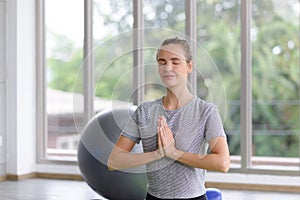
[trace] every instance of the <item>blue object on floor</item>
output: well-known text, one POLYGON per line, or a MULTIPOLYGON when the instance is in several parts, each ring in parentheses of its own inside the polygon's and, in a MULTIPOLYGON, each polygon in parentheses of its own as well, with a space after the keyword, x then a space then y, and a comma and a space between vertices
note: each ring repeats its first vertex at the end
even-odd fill
MULTIPOLYGON (((145 169, 133 168, 135 169, 121 170, 109 171, 107 165, 107 160, 114 145, 135 109, 134 107, 130 108, 106 110, 99 113, 88 122, 81 133, 81 136, 78 149, 78 165, 84 179, 91 188, 103 197, 115 200, 140 200, 145 198, 147 190, 147 180, 145 172, 145 169)), ((135 145, 132 152, 137 153, 142 153, 142 148, 141 143, 135 145)))
POLYGON ((216 188, 207 188, 206 191, 206 195, 208 200, 222 200, 222 194, 220 190, 216 188))

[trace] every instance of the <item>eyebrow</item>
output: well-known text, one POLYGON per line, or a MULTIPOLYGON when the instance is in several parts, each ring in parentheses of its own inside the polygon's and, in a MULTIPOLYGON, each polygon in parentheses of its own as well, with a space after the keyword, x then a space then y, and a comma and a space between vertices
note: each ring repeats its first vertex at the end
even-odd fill
MULTIPOLYGON (((170 60, 174 61, 183 60, 185 59, 182 59, 175 57, 170 59, 170 60)), ((156 61, 166 61, 166 59, 160 58, 156 61)))

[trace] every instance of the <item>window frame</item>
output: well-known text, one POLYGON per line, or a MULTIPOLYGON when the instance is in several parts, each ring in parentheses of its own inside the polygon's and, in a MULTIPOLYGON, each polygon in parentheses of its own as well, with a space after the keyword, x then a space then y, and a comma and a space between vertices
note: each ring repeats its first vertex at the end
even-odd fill
MULTIPOLYGON (((241 150, 241 155, 232 157, 232 162, 240 162, 240 167, 230 169, 230 172, 239 173, 265 174, 276 175, 295 175, 300 176, 300 165, 298 170, 293 171, 289 170, 265 169, 254 167, 252 163, 259 161, 252 154, 252 95, 251 58, 252 60, 250 35, 251 27, 251 16, 252 18, 251 8, 252 0, 245 0, 240 3, 241 31, 241 94, 240 98, 241 102, 241 138, 240 142, 241 150)), ((37 71, 36 75, 37 91, 37 163, 66 164, 77 165, 76 161, 70 161, 55 159, 55 160, 46 158, 46 145, 47 147, 46 134, 48 133, 46 124, 47 120, 45 105, 46 105, 45 92, 46 85, 45 76, 45 0, 36 0, 36 35, 37 71)), ((94 95, 93 66, 94 62, 92 53, 93 45, 93 0, 84 0, 84 60, 87 56, 90 59, 85 63, 84 78, 84 121, 86 122, 94 115, 94 95)), ((134 66, 143 66, 143 51, 144 33, 142 28, 144 27, 143 8, 143 0, 133 0, 133 9, 134 23, 133 27, 136 40, 134 40, 134 66)), ((188 40, 196 41, 196 0, 185 0, 185 33, 188 40)), ((144 67, 136 67, 133 71, 133 88, 140 88, 134 97, 134 104, 137 105, 143 101, 144 95, 144 90, 142 86, 144 81, 144 67)), ((194 72, 190 78, 190 83, 193 87, 196 93, 197 78, 194 72)), ((196 55, 196 46, 191 46, 193 54, 196 55)), ((295 158, 295 164, 299 158, 295 158)), ((279 158, 278 163, 282 162, 279 158)))

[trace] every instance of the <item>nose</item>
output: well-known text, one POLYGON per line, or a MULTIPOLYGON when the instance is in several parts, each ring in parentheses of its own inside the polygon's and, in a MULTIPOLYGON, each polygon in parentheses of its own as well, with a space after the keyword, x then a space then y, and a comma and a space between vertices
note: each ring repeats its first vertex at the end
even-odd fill
POLYGON ((172 70, 172 64, 170 63, 166 63, 165 67, 164 68, 165 72, 168 72, 172 70))

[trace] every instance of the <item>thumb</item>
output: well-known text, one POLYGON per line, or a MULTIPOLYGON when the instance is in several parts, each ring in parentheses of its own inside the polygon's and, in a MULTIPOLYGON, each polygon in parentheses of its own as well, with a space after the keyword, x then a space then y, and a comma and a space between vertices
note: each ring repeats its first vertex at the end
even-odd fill
POLYGON ((161 148, 162 148, 161 135, 161 133, 159 127, 158 128, 158 147, 161 148))

